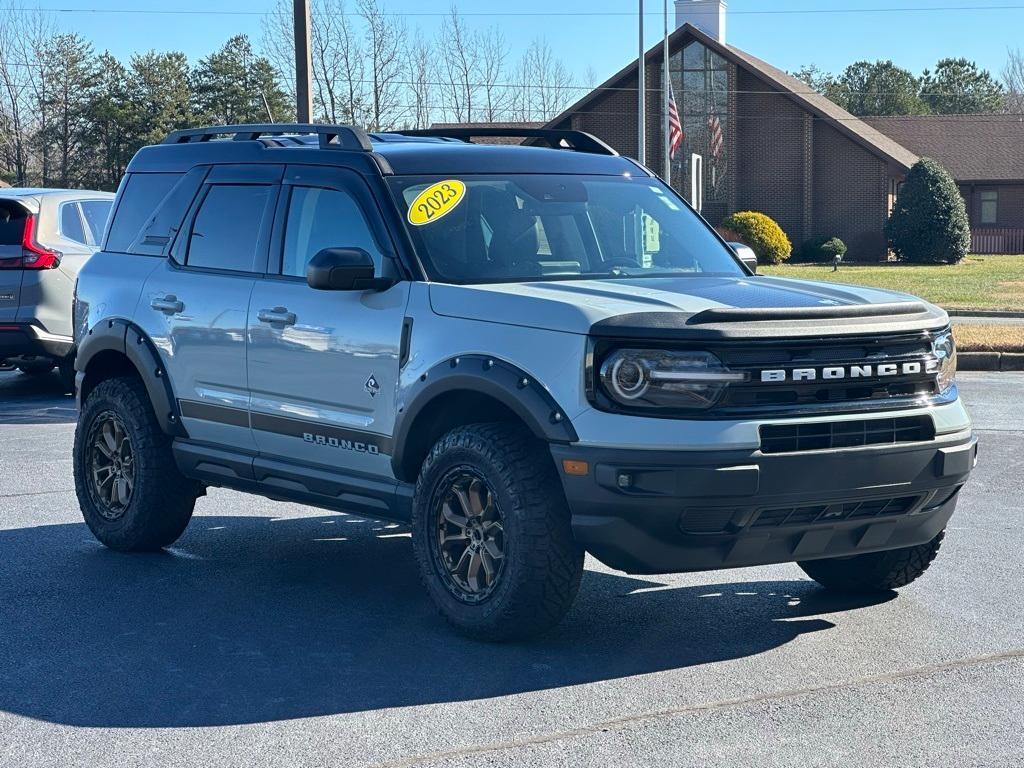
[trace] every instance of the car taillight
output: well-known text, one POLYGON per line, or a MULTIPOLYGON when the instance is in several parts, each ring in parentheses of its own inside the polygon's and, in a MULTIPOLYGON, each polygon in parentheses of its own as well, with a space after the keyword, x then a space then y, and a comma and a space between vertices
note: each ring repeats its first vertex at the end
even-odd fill
POLYGON ((33 215, 26 216, 22 244, 22 268, 36 270, 57 268, 60 264, 63 254, 58 251, 44 247, 37 242, 35 236, 37 217, 33 215))

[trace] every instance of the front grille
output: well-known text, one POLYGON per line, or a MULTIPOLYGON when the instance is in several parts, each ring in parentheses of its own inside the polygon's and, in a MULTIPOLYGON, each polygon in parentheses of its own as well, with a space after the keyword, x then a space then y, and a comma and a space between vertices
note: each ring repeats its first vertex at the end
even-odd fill
POLYGON ((817 522, 831 522, 903 515, 911 511, 921 501, 921 496, 907 496, 903 497, 875 499, 856 502, 843 502, 828 504, 778 508, 761 510, 751 527, 756 528, 779 527, 790 525, 805 525, 817 522))
POLYGON ((906 417, 797 424, 763 425, 760 428, 761 451, 765 454, 774 454, 880 445, 888 445, 932 440, 935 436, 933 420, 927 416, 906 417))
POLYGON ((913 334, 852 339, 823 339, 804 341, 774 341, 723 345, 713 350, 730 370, 750 373, 749 382, 729 386, 714 409, 718 414, 810 412, 848 405, 883 408, 895 400, 922 401, 939 396, 935 373, 927 373, 928 364, 934 361, 931 334, 913 334), (900 366, 905 363, 920 363, 919 372, 887 376, 871 376, 792 381, 792 371, 796 369, 813 369, 820 371, 827 366, 848 369, 853 366, 893 364, 900 366), (784 381, 761 381, 764 370, 784 370, 787 375, 784 381))

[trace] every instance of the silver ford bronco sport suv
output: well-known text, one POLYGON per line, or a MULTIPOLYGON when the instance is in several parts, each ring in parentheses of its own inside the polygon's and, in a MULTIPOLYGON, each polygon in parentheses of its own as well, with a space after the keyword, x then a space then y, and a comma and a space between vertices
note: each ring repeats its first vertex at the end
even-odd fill
POLYGON ((76 295, 77 386, 81 409, 74 447, 75 484, 86 522, 100 541, 118 550, 153 550, 179 538, 206 486, 218 486, 409 525, 425 588, 452 626, 485 640, 520 638, 551 628, 569 610, 580 584, 586 551, 614 569, 640 574, 694 571, 794 561, 825 588, 890 591, 918 578, 934 558, 976 456, 976 439, 954 383, 956 360, 946 312, 910 296, 880 290, 757 276, 676 193, 648 171, 585 133, 536 129, 503 131, 526 139, 529 146, 474 145, 482 129, 372 134, 344 125, 224 126, 179 132, 136 154, 121 185, 103 248, 81 271, 76 295))

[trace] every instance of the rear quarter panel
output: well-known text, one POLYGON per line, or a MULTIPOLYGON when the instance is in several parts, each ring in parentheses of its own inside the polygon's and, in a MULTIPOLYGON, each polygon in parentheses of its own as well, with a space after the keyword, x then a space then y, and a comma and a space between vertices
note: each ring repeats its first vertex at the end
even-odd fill
POLYGON ((131 320, 135 313, 146 279, 163 262, 162 258, 114 253, 99 251, 84 265, 79 273, 75 297, 75 324, 74 333, 77 344, 96 324, 112 319, 131 320))

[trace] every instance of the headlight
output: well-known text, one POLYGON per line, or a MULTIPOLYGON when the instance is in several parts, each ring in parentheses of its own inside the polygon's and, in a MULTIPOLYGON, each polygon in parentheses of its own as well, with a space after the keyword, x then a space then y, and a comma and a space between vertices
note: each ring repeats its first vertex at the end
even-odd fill
POLYGON ((608 356, 600 367, 600 379, 605 393, 619 404, 633 408, 706 409, 713 405, 729 383, 747 381, 749 374, 729 371, 715 355, 705 352, 632 349, 621 349, 608 356))
POLYGON ((946 393, 954 385, 957 364, 956 349, 954 338, 952 332, 947 332, 937 337, 933 342, 933 351, 939 363, 939 368, 937 376, 937 383, 941 393, 946 393))

